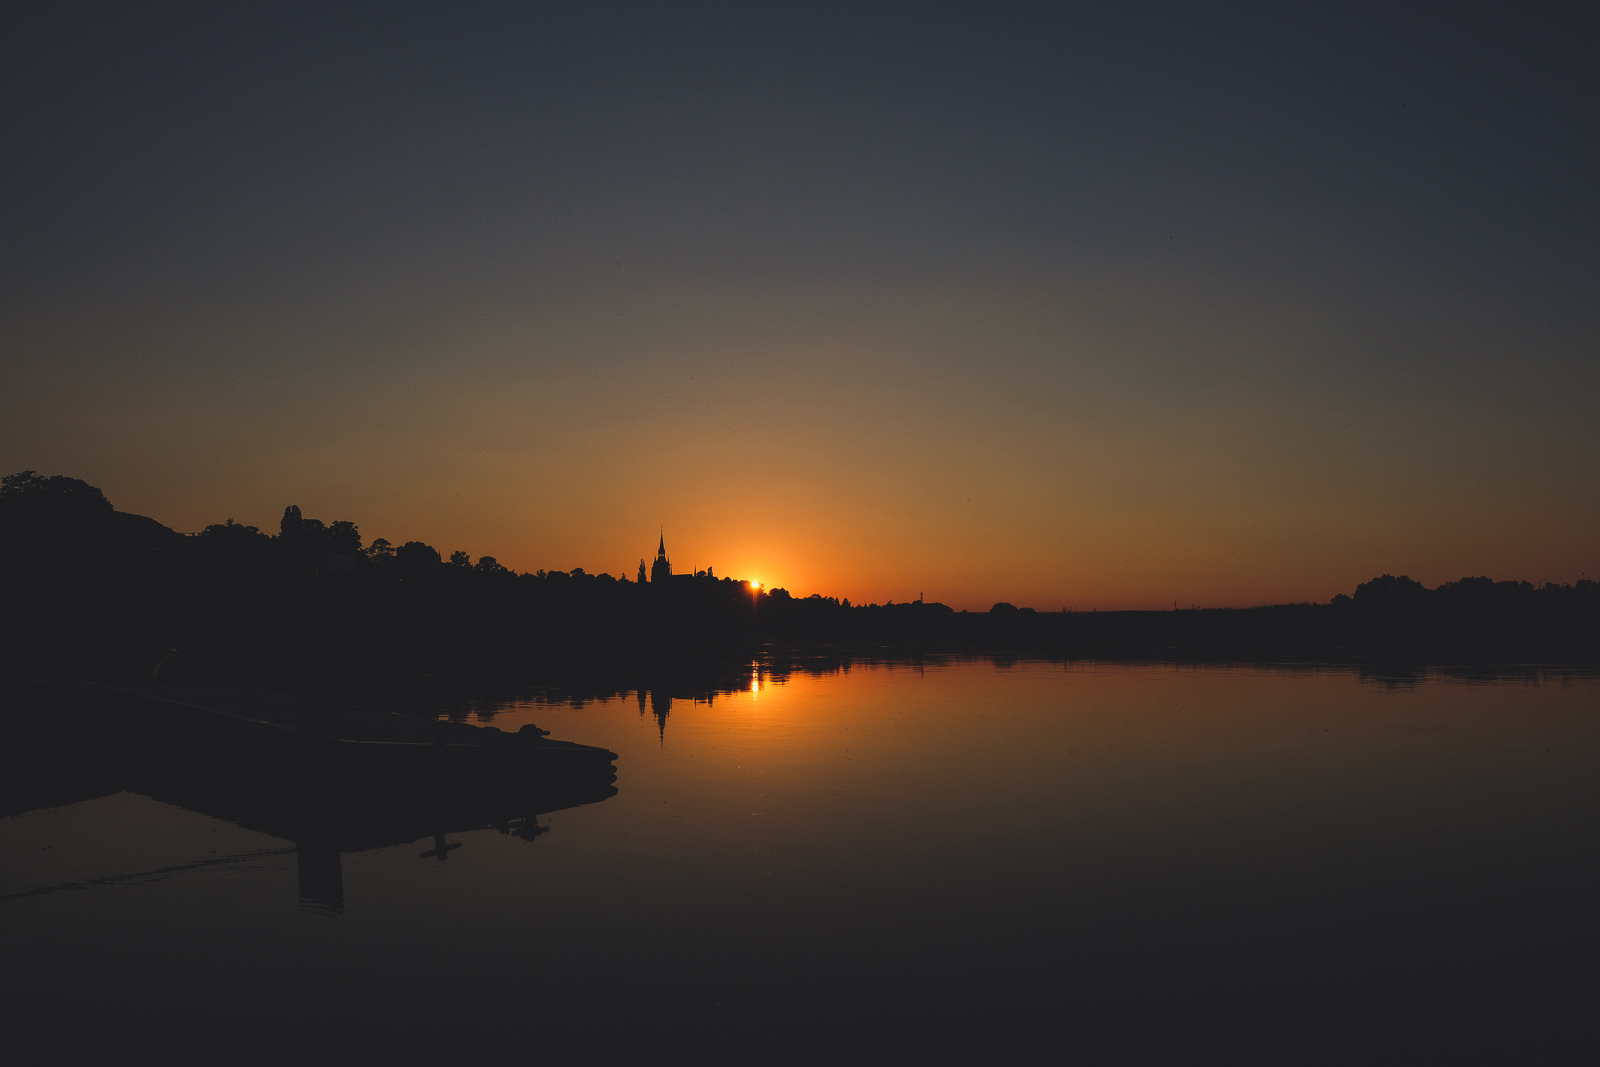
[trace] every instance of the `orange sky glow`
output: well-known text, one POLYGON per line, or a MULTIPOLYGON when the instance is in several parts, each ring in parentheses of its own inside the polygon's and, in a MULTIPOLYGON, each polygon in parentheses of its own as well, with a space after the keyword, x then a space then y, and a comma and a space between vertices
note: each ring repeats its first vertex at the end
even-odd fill
POLYGON ((1432 20, 1413 38, 1324 13, 1266 47, 1226 19, 1176 11, 1167 19, 977 7, 956 19, 734 22, 663 8, 636 34, 578 7, 509 5, 474 21, 396 10, 380 35, 352 13, 318 15, 322 30, 128 12, 21 33, 0 73, 29 104, 7 129, 16 164, 0 173, 0 470, 73 475, 103 488, 114 504, 189 532, 228 518, 274 530, 286 504, 376 537, 495 557, 510 567, 632 574, 663 528, 674 564, 864 603, 926 599, 980 611, 1001 600, 1042 609, 1245 605, 1327 599, 1385 571, 1433 584, 1470 575, 1541 582, 1600 577, 1600 372, 1592 97, 1559 81, 1594 64, 1512 56, 1496 22, 1492 63, 1448 44, 1432 20))

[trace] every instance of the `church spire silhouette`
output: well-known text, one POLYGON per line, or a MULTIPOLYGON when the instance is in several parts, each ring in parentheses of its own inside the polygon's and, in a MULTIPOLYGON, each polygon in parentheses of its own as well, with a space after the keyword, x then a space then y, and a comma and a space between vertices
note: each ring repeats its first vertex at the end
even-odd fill
POLYGON ((660 539, 656 558, 651 568, 650 579, 652 583, 668 581, 672 575, 669 558, 667 556, 664 544, 664 529, 660 539))

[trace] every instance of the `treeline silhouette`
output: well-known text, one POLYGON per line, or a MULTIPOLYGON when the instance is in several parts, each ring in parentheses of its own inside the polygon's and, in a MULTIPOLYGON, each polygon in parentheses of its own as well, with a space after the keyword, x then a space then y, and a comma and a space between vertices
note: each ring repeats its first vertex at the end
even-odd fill
POLYGON ((664 676, 737 677, 757 646, 959 650, 1064 657, 1203 657, 1249 659, 1411 659, 1436 662, 1592 662, 1600 650, 1600 583, 1539 584, 1466 578, 1430 589, 1405 577, 1380 576, 1329 603, 1164 611, 1041 612, 999 603, 987 612, 959 612, 933 602, 852 605, 847 599, 751 589, 744 581, 701 574, 652 583, 581 570, 515 573, 492 558, 443 553, 421 542, 364 541, 355 523, 309 518, 291 505, 274 532, 226 520, 183 535, 150 518, 116 511, 100 490, 78 479, 23 471, 0 480, 0 669, 79 678, 147 673, 166 657, 162 679, 296 691, 309 661, 338 661, 350 685, 403 703, 453 679, 548 678, 595 691, 634 688, 664 676))

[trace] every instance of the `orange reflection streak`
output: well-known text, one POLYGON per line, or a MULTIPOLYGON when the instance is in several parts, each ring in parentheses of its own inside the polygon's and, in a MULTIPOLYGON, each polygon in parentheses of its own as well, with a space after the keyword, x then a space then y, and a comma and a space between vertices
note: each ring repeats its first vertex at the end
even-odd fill
MULTIPOLYGON (((1600 729, 1582 726, 1596 684, 1532 687, 1429 683, 1409 692, 1395 692, 1343 672, 1274 673, 1249 670, 1021 664, 1008 670, 981 661, 926 668, 875 668, 823 676, 793 675, 777 686, 769 675, 710 703, 676 700, 664 726, 665 762, 656 719, 621 701, 587 710, 524 704, 497 714, 495 724, 511 732, 532 721, 562 737, 618 751, 628 797, 745 795, 778 824, 809 818, 846 827, 886 796, 966 797, 945 815, 961 825, 975 818, 1042 820, 1064 833, 1157 823, 1200 836, 1252 825, 1251 808, 1289 794, 1321 811, 1380 810, 1385 798, 1352 795, 1348 784, 1405 765, 1408 773, 1444 773, 1475 757, 1482 738, 1508 728, 1542 730, 1540 716, 1507 716, 1507 710, 1527 706, 1570 719, 1573 751, 1588 759, 1600 752, 1600 729), (1446 720, 1454 732, 1447 743, 1429 729, 1446 720)), ((602 814, 609 819, 634 808, 620 797, 602 814)))

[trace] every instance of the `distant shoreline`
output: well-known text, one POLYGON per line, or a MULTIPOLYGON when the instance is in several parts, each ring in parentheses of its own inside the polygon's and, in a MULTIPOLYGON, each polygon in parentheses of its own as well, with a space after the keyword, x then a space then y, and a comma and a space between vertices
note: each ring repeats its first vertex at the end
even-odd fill
POLYGON ((438 679, 485 684, 543 676, 622 679, 717 674, 779 647, 824 655, 840 649, 874 649, 895 655, 970 654, 1058 659, 1439 664, 1600 664, 1600 583, 1542 584, 1467 578, 1430 589, 1403 576, 1382 575, 1327 603, 1140 611, 1039 612, 1002 603, 985 612, 958 612, 935 602, 859 606, 832 596, 799 597, 707 572, 675 576, 661 547, 653 581, 569 572, 514 573, 491 558, 444 557, 425 543, 365 542, 352 522, 321 523, 290 506, 276 535, 226 521, 194 535, 180 535, 152 519, 115 512, 100 490, 75 479, 21 472, 0 483, 0 671, 72 677, 149 676, 158 663, 161 680, 294 692, 333 663, 351 689, 402 701, 438 679))

